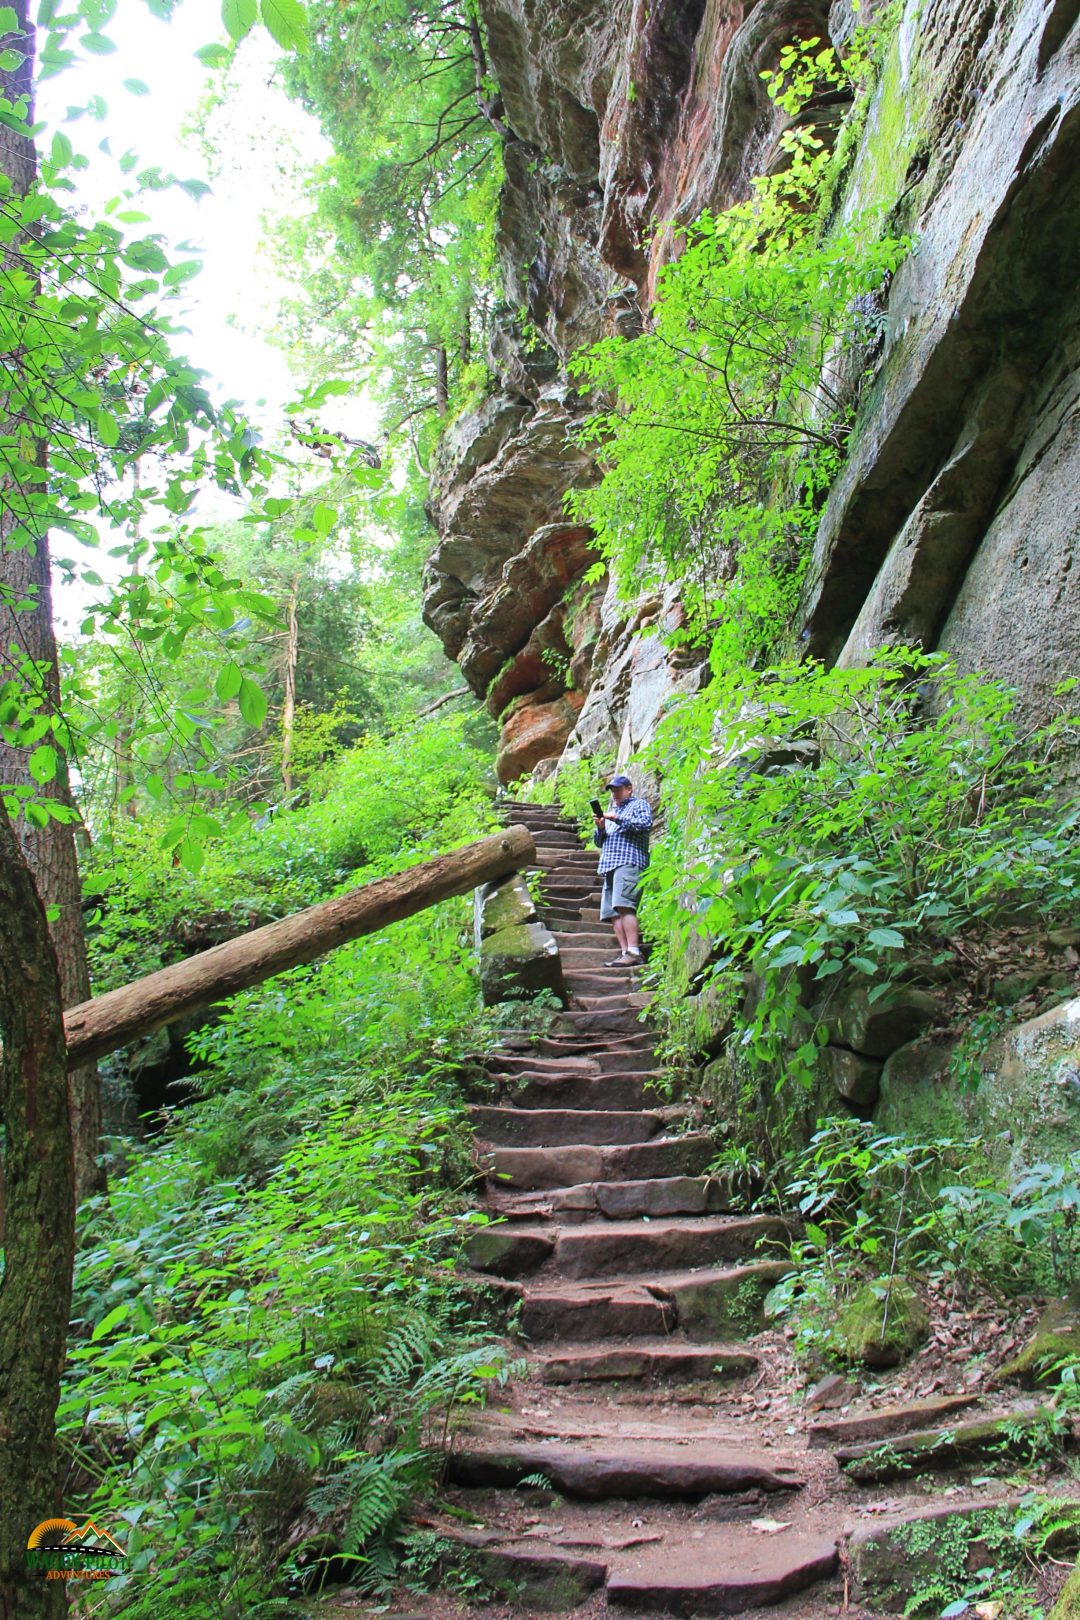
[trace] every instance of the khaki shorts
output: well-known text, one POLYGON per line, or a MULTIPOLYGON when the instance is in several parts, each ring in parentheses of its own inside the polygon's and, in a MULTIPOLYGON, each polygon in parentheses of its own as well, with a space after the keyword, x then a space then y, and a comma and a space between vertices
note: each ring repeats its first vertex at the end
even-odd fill
POLYGON ((622 865, 603 874, 600 907, 600 921, 610 921, 620 911, 637 912, 641 878, 643 869, 630 865, 622 865))

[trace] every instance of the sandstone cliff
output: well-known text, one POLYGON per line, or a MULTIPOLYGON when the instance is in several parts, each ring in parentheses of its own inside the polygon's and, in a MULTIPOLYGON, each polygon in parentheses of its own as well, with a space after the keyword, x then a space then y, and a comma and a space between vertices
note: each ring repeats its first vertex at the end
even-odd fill
MULTIPOLYGON (((1080 233, 1080 59, 1075 0, 905 0, 848 174, 840 210, 880 205, 919 243, 894 279, 881 348, 847 461, 822 515, 796 639, 824 659, 856 663, 879 644, 914 639, 1018 685, 1032 714, 1044 713, 1055 681, 1076 666, 1080 601, 1073 577, 1080 499, 1076 250, 1080 233)), ((678 592, 620 603, 610 584, 582 582, 591 561, 587 531, 566 521, 565 492, 597 475, 572 433, 583 409, 565 370, 572 352, 605 332, 636 330, 673 235, 653 227, 732 204, 774 160, 786 119, 766 96, 760 76, 792 38, 821 35, 842 43, 854 25, 848 0, 649 0, 480 0, 509 127, 498 231, 506 309, 490 347, 500 389, 450 428, 433 476, 430 512, 441 538, 427 566, 425 616, 501 726, 501 780, 568 757, 626 755, 646 740, 669 694, 703 678, 694 657, 670 655, 665 633, 679 624, 678 592)), ((814 107, 818 127, 843 108, 814 107)))

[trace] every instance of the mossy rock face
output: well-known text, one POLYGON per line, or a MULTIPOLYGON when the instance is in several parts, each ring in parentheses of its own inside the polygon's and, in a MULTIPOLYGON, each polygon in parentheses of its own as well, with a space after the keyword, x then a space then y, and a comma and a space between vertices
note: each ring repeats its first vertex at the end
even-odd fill
POLYGON ((533 922, 504 928, 482 940, 479 955, 480 977, 483 1000, 487 1006, 500 1001, 528 998, 543 989, 549 990, 565 1004, 566 994, 561 961, 554 936, 541 924, 533 922))
POLYGON ((1047 1620, 1080 1620, 1080 1565, 1069 1576, 1054 1605, 1047 1616, 1047 1620))
POLYGON ((527 882, 519 873, 508 879, 487 885, 476 891, 477 921, 478 936, 480 940, 508 928, 513 928, 536 921, 537 912, 527 882))
POLYGON ((917 1291, 907 1279, 897 1276, 890 1281, 884 1279, 863 1285, 843 1310, 835 1326, 832 1343, 836 1353, 849 1362, 858 1362, 870 1367, 894 1367, 927 1340, 930 1329, 929 1315, 917 1291))
POLYGON ((1028 1343, 1016 1356, 999 1368, 995 1379, 1015 1382, 1028 1389, 1035 1389, 1044 1383, 1054 1367, 1067 1358, 1073 1358, 1080 1362, 1080 1294, 1075 1293, 1048 1306, 1041 1317, 1028 1343))

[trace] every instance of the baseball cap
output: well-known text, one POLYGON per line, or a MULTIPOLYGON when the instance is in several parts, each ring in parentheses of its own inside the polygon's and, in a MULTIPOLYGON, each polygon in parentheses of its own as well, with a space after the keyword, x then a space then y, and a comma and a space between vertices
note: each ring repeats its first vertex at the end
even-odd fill
POLYGON ((627 775, 619 773, 612 777, 606 784, 607 788, 612 789, 616 787, 632 787, 631 779, 627 775))

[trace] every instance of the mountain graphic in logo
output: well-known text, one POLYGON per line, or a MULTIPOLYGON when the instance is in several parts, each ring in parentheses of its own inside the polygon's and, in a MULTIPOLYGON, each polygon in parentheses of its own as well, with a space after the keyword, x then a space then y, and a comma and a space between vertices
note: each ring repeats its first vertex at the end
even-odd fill
POLYGON ((61 1563, 73 1559, 83 1564, 88 1561, 119 1560, 126 1556, 124 1549, 109 1532, 105 1531, 89 1518, 80 1526, 68 1518, 53 1517, 39 1523, 30 1534, 27 1545, 28 1550, 41 1554, 57 1555, 61 1563))

